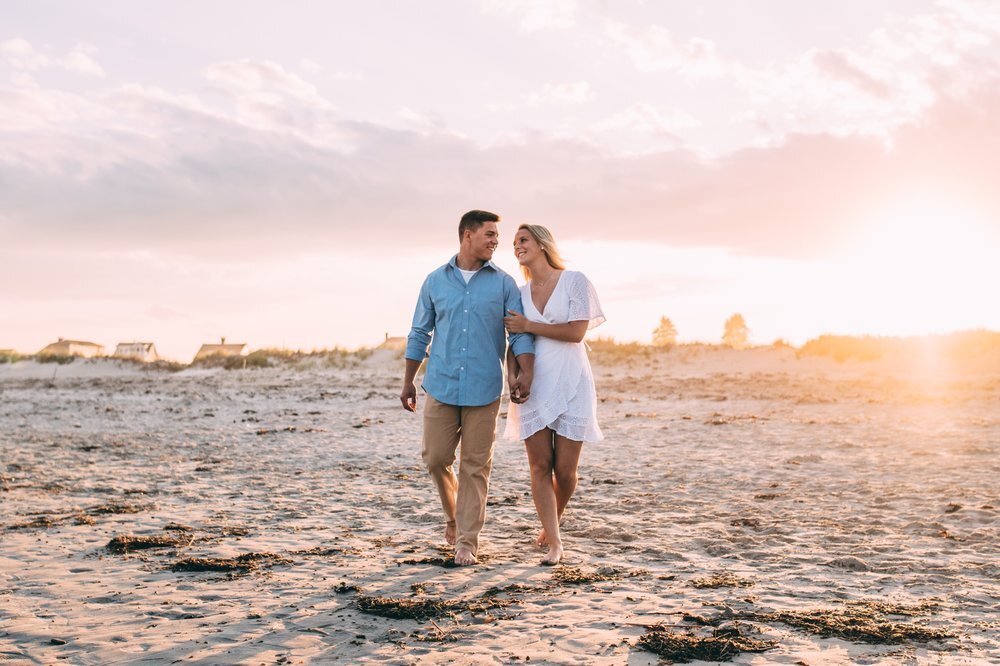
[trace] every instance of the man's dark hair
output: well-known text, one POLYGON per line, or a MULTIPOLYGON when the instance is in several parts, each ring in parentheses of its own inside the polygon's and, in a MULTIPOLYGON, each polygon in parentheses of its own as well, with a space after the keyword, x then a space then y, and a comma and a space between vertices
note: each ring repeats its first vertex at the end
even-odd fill
POLYGON ((471 210, 462 216, 458 229, 460 241, 464 238, 465 231, 469 230, 474 232, 480 228, 486 222, 498 222, 501 218, 496 214, 491 212, 480 210, 471 210))

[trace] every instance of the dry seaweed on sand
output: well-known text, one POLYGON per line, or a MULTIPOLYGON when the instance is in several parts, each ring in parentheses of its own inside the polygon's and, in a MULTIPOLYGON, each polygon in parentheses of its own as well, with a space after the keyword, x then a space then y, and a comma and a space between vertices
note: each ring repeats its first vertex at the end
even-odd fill
POLYGON ((507 595, 513 597, 519 594, 524 594, 538 592, 545 592, 550 590, 551 586, 546 585, 540 586, 529 586, 517 583, 513 583, 503 587, 493 586, 484 591, 481 596, 483 598, 492 598, 501 595, 507 595))
POLYGON ((692 579, 689 583, 694 587, 699 589, 710 588, 735 587, 751 587, 756 583, 752 580, 741 578, 731 573, 726 573, 722 572, 708 577, 692 579))
POLYGON ((553 573, 553 580, 559 584, 568 585, 579 585, 616 580, 626 577, 634 577, 647 573, 644 571, 630 571, 621 570, 610 567, 599 567, 595 570, 588 572, 576 567, 564 567, 557 568, 553 573))
POLYGON ((12 524, 7 527, 8 530, 29 529, 46 528, 58 525, 65 521, 66 517, 53 516, 49 515, 40 515, 28 521, 12 524))
POLYGON ((482 613, 493 609, 505 607, 514 602, 508 600, 492 599, 486 601, 468 600, 445 600, 425 598, 396 598, 372 596, 359 596, 356 600, 356 607, 363 613, 394 619, 404 619, 425 620, 465 612, 474 613, 482 613))
POLYGON ((272 553, 252 553, 244 554, 234 558, 184 558, 171 565, 170 570, 178 572, 216 572, 249 573, 278 564, 290 564, 291 560, 272 553))
POLYGON ((415 640, 423 642, 453 642, 458 640, 454 633, 454 628, 444 629, 431 619, 430 622, 432 629, 423 633, 415 632, 411 635, 415 640))
POLYGON ((816 609, 800 611, 777 611, 769 613, 744 614, 740 616, 762 622, 776 622, 807 631, 825 638, 832 637, 869 644, 902 644, 914 641, 918 642, 941 641, 955 636, 946 631, 912 623, 891 621, 887 616, 892 615, 910 616, 928 613, 936 605, 929 603, 923 603, 917 606, 907 606, 870 601, 851 602, 841 609, 816 609))
POLYGON ((638 647, 675 662, 683 663, 696 660, 711 661, 729 661, 743 652, 761 652, 774 648, 777 643, 751 638, 745 635, 743 623, 732 623, 727 626, 714 629, 710 636, 700 636, 693 633, 672 632, 661 624, 649 626, 637 643, 638 647))
POLYGON ((349 584, 344 581, 342 581, 333 588, 334 592, 338 594, 357 593, 361 593, 361 589, 358 585, 349 584))
POLYGON ((149 505, 126 503, 108 503, 85 508, 85 513, 91 515, 118 514, 133 514, 153 509, 154 505, 149 505))
POLYGON ((119 536, 110 540, 106 546, 108 550, 114 553, 127 553, 133 551, 160 548, 167 548, 190 545, 194 539, 180 539, 170 536, 119 536))

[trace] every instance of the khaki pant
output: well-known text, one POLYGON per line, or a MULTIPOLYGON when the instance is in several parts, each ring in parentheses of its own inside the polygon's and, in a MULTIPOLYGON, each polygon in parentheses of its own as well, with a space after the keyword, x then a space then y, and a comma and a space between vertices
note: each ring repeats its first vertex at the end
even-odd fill
POLYGON ((427 394, 425 403, 422 457, 439 492, 446 520, 455 521, 457 529, 456 549, 466 547, 476 556, 478 550, 478 538, 485 521, 485 514, 499 401, 484 406, 462 407, 442 403, 427 394), (458 479, 454 474, 453 466, 460 440, 461 454, 458 479))

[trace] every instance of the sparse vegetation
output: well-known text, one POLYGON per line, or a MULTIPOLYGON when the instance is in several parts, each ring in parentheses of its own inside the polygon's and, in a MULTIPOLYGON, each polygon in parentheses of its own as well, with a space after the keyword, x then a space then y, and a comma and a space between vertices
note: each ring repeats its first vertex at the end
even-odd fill
POLYGON ((256 350, 247 355, 234 356, 214 355, 195 360, 190 366, 195 367, 222 368, 228 370, 251 368, 264 368, 281 366, 293 369, 303 369, 328 367, 341 368, 355 366, 372 355, 373 350, 369 348, 352 350, 336 347, 331 349, 324 349, 308 351, 267 348, 256 350))
POLYGON ((2 351, 0 354, 0 364, 11 363, 17 362, 22 359, 21 355, 15 352, 11 351, 2 351))
POLYGON ((941 335, 896 337, 823 335, 808 341, 797 351, 797 356, 827 356, 839 362, 850 360, 873 361, 891 355, 899 355, 914 359, 930 356, 951 360, 967 360, 981 355, 1000 352, 1000 331, 974 330, 941 335))
POLYGON ((742 315, 740 314, 735 314, 725 321, 722 341, 723 345, 735 349, 746 349, 749 345, 749 329, 742 315))
POLYGON ((29 358, 31 358, 39 363, 55 363, 60 365, 64 365, 72 363, 76 360, 77 357, 72 355, 46 354, 39 354, 29 358))
POLYGON ((653 332, 653 336, 652 340, 654 346, 670 348, 676 345, 677 341, 677 331, 672 321, 668 317, 662 316, 658 326, 653 332))

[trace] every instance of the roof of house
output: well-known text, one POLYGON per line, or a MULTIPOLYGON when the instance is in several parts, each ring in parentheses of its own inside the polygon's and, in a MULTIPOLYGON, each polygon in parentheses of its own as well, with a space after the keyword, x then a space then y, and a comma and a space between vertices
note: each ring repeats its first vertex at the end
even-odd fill
POLYGON ((102 347, 102 345, 86 341, 81 341, 60 339, 56 342, 52 343, 46 346, 70 345, 89 346, 98 347, 102 347))
POLYGON ((146 351, 148 351, 152 348, 154 343, 150 342, 118 342, 117 347, 139 346, 139 345, 143 346, 146 351))
POLYGON ((246 343, 229 343, 225 344, 203 344, 198 353, 207 352, 240 352, 246 347, 246 343))
POLYGON ((379 345, 378 349, 382 349, 401 350, 406 348, 407 340, 406 337, 387 337, 383 343, 379 345))

